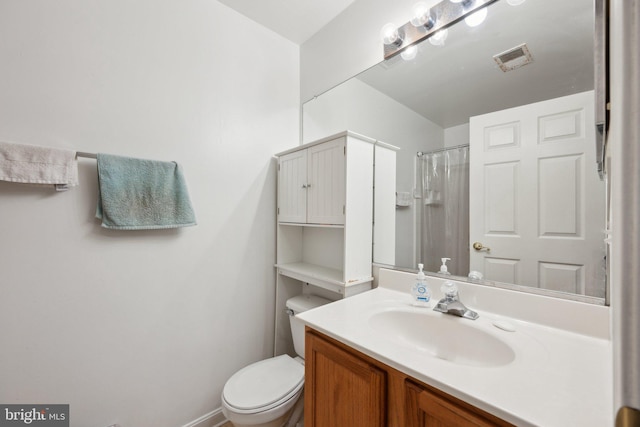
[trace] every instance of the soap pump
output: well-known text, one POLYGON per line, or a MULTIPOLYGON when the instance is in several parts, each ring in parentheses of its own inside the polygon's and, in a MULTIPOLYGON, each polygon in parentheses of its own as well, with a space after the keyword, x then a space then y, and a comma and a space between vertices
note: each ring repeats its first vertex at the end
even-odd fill
POLYGON ((441 274, 450 275, 449 271, 448 273, 448 268, 446 264, 447 261, 452 259, 448 258, 441 258, 442 264, 438 273, 441 274))
POLYGON ((411 293, 413 298, 413 305, 423 307, 428 307, 431 297, 431 293, 427 285, 426 280, 426 276, 423 271, 423 264, 418 264, 419 271, 416 276, 416 280, 411 289, 411 293))

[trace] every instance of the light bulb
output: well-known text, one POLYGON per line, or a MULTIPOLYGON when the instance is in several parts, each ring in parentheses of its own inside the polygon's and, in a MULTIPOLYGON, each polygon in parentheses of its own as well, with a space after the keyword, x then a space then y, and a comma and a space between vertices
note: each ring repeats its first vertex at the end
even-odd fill
POLYGON ((406 49, 401 52, 401 55, 402 59, 407 60, 407 61, 412 60, 416 57, 417 53, 417 45, 413 45, 406 48, 406 49))
POLYGON ((399 45, 402 43, 402 39, 397 27, 392 23, 387 23, 381 28, 380 36, 382 40, 385 45, 399 45))
POLYGON ((428 40, 432 45, 437 46, 443 46, 447 38, 448 34, 448 29, 445 28, 438 31, 431 35, 428 40))
POLYGON ((487 9, 488 8, 484 7, 465 18, 465 23, 470 27, 474 27, 480 25, 485 19, 487 15, 487 9))
POLYGON ((412 15, 411 22, 415 27, 423 25, 423 20, 429 10, 428 5, 424 2, 419 2, 414 5, 412 9, 412 15))
POLYGON ((512 6, 517 6, 523 3, 524 3, 525 0, 507 0, 507 3, 512 6))
POLYGON ((425 2, 419 2, 414 5, 412 9, 412 17, 410 21, 413 26, 418 27, 423 27, 427 29, 431 29, 435 24, 435 17, 431 13, 430 9, 425 2))

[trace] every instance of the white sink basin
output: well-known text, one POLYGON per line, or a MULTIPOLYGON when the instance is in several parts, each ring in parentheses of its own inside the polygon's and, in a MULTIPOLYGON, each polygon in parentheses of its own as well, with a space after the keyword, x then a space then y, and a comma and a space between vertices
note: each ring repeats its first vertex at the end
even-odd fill
POLYGON ((457 364, 484 367, 493 367, 506 365, 514 361, 516 356, 512 348, 502 340, 492 334, 474 325, 475 321, 434 312, 429 308, 415 310, 405 309, 394 309, 377 312, 371 315, 369 319, 369 326, 377 333, 393 342, 394 344, 430 354, 435 357, 457 364))

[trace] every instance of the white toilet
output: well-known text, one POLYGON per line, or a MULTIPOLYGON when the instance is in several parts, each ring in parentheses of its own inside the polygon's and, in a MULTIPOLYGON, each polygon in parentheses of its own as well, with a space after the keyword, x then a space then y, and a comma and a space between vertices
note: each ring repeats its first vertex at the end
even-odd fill
POLYGON ((286 307, 294 313, 289 315, 295 351, 300 357, 293 358, 287 355, 278 356, 256 362, 236 372, 225 384, 222 395, 222 411, 226 418, 236 427, 281 427, 287 420, 303 391, 304 379, 304 324, 295 318, 295 314, 326 304, 332 301, 313 295, 298 295, 287 300, 286 307))

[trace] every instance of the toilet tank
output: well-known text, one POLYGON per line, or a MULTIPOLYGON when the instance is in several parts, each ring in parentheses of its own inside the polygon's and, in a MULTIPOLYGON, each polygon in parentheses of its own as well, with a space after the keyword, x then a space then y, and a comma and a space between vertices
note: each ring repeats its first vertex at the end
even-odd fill
POLYGON ((305 348, 304 344, 305 340, 304 327, 304 323, 297 319, 295 315, 297 314, 325 304, 333 302, 329 300, 315 295, 298 295, 291 298, 286 301, 286 307, 290 310, 289 315, 292 335, 295 351, 300 357, 304 358, 304 354, 305 348))

